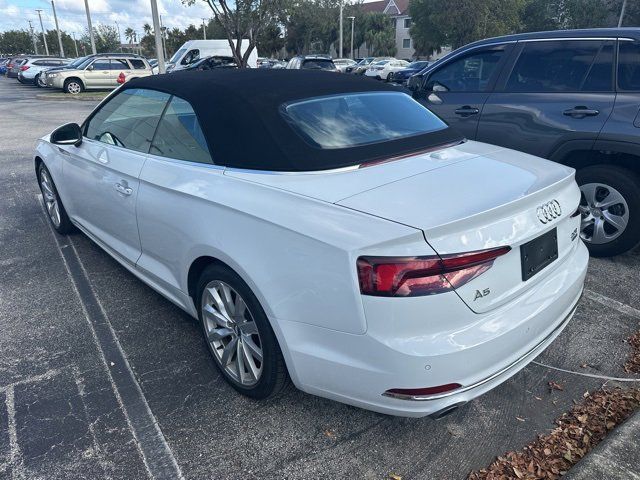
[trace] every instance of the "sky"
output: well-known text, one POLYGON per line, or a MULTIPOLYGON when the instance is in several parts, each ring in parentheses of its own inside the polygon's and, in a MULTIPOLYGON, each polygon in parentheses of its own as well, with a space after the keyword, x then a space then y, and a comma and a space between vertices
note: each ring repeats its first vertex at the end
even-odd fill
MULTIPOLYGON (((139 36, 143 34, 143 24, 148 23, 152 26, 150 0, 88 0, 93 24, 105 24, 115 26, 118 22, 123 43, 126 42, 123 31, 128 27, 133 28, 139 36)), ((15 29, 28 29, 30 19, 36 32, 40 32, 40 25, 36 9, 42 9, 42 19, 45 30, 54 29, 55 25, 50 0, 0 0, 0 31, 15 29)), ((203 18, 212 18, 212 12, 204 0, 197 0, 193 6, 188 7, 183 5, 181 0, 157 0, 159 10, 163 25, 170 28, 177 27, 183 29, 190 24, 200 25, 203 18)), ((79 37, 84 33, 87 25, 84 0, 55 0, 56 12, 60 28, 79 37)))

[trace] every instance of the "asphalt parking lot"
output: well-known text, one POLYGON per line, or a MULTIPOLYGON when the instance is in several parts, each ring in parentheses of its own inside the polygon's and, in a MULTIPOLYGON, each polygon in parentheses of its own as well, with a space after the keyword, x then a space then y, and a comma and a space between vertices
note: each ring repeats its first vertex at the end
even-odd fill
POLYGON ((196 322, 135 278, 83 235, 55 237, 40 206, 33 165, 33 150, 36 139, 64 122, 81 122, 95 104, 89 101, 37 101, 35 87, 19 85, 14 79, 0 79, 0 298, 0 478, 32 479, 123 478, 247 479, 348 478, 385 479, 394 474, 406 479, 458 479, 489 464, 495 456, 520 447, 552 428, 552 421, 586 391, 617 383, 589 376, 630 377, 622 368, 629 346, 623 341, 640 327, 640 252, 591 261, 585 293, 573 320, 554 344, 533 364, 496 389, 441 420, 397 418, 381 415, 308 395, 290 387, 276 399, 259 403, 239 396, 220 377, 210 358, 196 322), (548 389, 550 380, 563 386, 563 391, 548 389))

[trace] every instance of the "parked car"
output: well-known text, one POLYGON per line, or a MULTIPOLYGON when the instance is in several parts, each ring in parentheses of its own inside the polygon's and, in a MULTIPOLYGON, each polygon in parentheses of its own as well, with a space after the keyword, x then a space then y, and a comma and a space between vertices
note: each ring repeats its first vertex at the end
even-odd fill
POLYGON ((104 57, 111 56, 135 58, 140 58, 141 55, 129 53, 101 53, 99 54, 92 54, 82 57, 77 58, 70 62, 69 64, 58 67, 53 67, 46 70, 41 74, 38 83, 38 87, 48 87, 47 82, 46 75, 63 70, 83 69, 96 57, 104 57))
POLYGON ((555 31, 523 34, 480 41, 457 50, 419 74, 420 83, 415 95, 429 108, 468 138, 512 148, 559 162, 577 169, 576 177, 582 191, 582 222, 580 234, 594 256, 616 255, 631 249, 640 243, 640 148, 638 105, 640 101, 640 28, 555 31))
POLYGON ((415 74, 423 70, 432 63, 428 61, 420 60, 412 62, 404 68, 401 69, 395 72, 393 76, 389 81, 400 84, 406 84, 410 77, 415 74))
POLYGON ((8 58, 3 58, 1 59, 0 60, 0 75, 6 75, 7 69, 7 63, 8 63, 10 59, 8 58))
POLYGON ((285 69, 295 69, 318 70, 322 70, 338 72, 338 70, 329 55, 300 55, 290 59, 285 69))
POLYGON ((191 70, 198 70, 198 71, 215 69, 224 68, 237 68, 234 57, 224 56, 210 56, 212 57, 207 57, 190 64, 182 70, 173 70, 173 72, 178 72, 184 70, 186 71, 191 70))
POLYGON ((119 86, 118 78, 121 73, 125 75, 125 81, 145 76, 152 75, 151 66, 144 57, 120 55, 104 55, 92 56, 75 69, 69 69, 46 72, 46 78, 47 86, 59 89, 71 94, 77 94, 86 89, 111 89, 119 86))
POLYGON ((349 67, 353 67, 357 63, 355 60, 347 58, 340 58, 336 59, 333 59, 334 64, 338 70, 342 73, 346 73, 346 69, 349 67))
POLYGON ((17 78, 18 76, 19 68, 28 58, 23 56, 19 56, 10 58, 7 64, 7 68, 6 75, 7 78, 17 78))
POLYGON ((370 63, 376 60, 381 60, 374 57, 367 57, 360 60, 356 65, 350 66, 345 69, 345 73, 351 73, 360 75, 364 74, 370 63))
POLYGON ((30 58, 28 59, 20 65, 17 80, 21 83, 27 83, 37 85, 42 73, 50 68, 62 66, 69 64, 70 60, 63 58, 48 57, 44 58, 30 58))
MULTIPOLYGON (((214 56, 233 56, 232 50, 227 40, 191 40, 184 43, 176 53, 171 58, 166 66, 167 72, 184 69, 191 64, 205 57, 214 56)), ((250 54, 248 60, 248 66, 251 68, 257 68, 258 51, 255 47, 250 54)), ((242 55, 244 54, 249 44, 249 40, 243 40, 241 44, 242 55)))
POLYGON ((389 59, 372 62, 365 72, 365 76, 369 76, 381 80, 390 81, 393 77, 394 73, 401 70, 410 64, 406 60, 389 59))
POLYGON ((589 255, 578 235, 580 194, 572 168, 504 148, 469 141, 405 93, 392 86, 326 71, 218 70, 150 76, 128 82, 99 105, 81 125, 66 124, 38 141, 34 165, 51 225, 62 235, 79 228, 136 276, 199 320, 212 358, 223 376, 238 392, 258 399, 275 395, 290 380, 303 391, 384 413, 405 416, 443 415, 510 378, 543 351, 567 325, 581 296, 589 255))

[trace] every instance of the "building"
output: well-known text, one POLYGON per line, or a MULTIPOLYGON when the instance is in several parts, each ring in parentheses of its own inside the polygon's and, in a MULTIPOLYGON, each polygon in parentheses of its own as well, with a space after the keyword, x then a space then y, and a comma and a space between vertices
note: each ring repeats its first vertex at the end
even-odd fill
MULTIPOLYGON (((396 43, 397 51, 395 57, 401 59, 405 59, 409 60, 415 58, 415 52, 409 30, 411 23, 411 19, 408 13, 409 5, 409 0, 379 0, 361 4, 361 8, 364 13, 376 12, 386 14, 395 19, 396 43)), ((360 56, 366 56, 366 44, 360 48, 360 56)))

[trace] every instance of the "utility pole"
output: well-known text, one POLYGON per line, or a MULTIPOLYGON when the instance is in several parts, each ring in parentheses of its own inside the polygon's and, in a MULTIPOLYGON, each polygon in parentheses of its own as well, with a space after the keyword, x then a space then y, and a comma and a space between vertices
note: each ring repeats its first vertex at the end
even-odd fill
POLYGON ((75 32, 72 32, 72 36, 74 41, 74 44, 76 56, 77 59, 79 56, 78 48, 77 44, 77 41, 75 36, 75 32))
POLYGON ((617 27, 619 28, 622 26, 624 15, 625 17, 626 8, 627 4, 627 0, 623 0, 623 4, 622 5, 617 27))
POLYGON ((29 25, 30 29, 30 32, 33 43, 34 51, 37 56, 38 54, 38 53, 36 37, 34 34, 34 32, 31 20, 28 20, 29 25))
POLYGON ((164 74, 166 72, 164 55, 162 37, 162 32, 160 27, 160 23, 157 4, 157 0, 150 0, 151 6, 154 31, 156 52, 158 63, 158 69, 160 74, 164 74))
POLYGON ((355 16, 351 16, 347 18, 351 20, 351 47, 350 51, 352 60, 354 57, 354 28, 355 16))
POLYGON ((117 21, 115 21, 115 22, 117 29, 119 43, 120 47, 120 51, 122 52, 123 51, 122 46, 122 44, 120 32, 119 25, 117 21))
POLYGON ((339 28, 340 29, 339 36, 339 53, 338 58, 342 58, 343 52, 343 4, 342 0, 340 2, 340 6, 339 13, 340 11, 339 28))
POLYGON ((91 19, 89 6, 88 4, 88 0, 84 0, 87 19, 89 33, 91 46, 92 50, 92 54, 96 54, 97 53, 95 43, 94 34, 93 32, 91 19))
POLYGON ((203 39, 206 40, 206 27, 205 23, 206 19, 204 18, 202 18, 203 32, 203 39))
POLYGON ((164 58, 167 59, 168 57, 166 45, 167 39, 167 29, 168 28, 163 25, 162 15, 159 15, 160 26, 162 42, 164 58))
POLYGON ((57 32, 58 39, 59 45, 59 49, 60 57, 63 58, 65 57, 62 40, 61 34, 58 23, 56 13, 54 0, 51 0, 51 4, 52 6, 55 24, 57 32))
POLYGON ((41 13, 44 11, 41 9, 36 9, 37 14, 38 12, 42 33, 43 41, 45 49, 46 55, 49 56, 49 51, 48 46, 46 41, 46 37, 41 16, 41 13))

